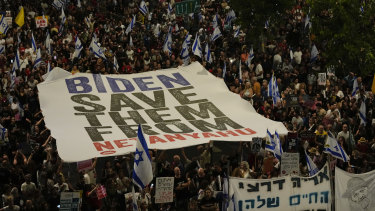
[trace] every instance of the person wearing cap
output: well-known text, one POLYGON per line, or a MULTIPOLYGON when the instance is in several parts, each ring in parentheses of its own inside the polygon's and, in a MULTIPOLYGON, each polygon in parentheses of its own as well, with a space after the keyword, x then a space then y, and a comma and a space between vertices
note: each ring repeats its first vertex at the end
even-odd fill
POLYGON ((356 146, 357 146, 357 150, 361 153, 368 153, 370 148, 368 144, 368 141, 363 137, 361 137, 358 141, 358 142, 356 146))

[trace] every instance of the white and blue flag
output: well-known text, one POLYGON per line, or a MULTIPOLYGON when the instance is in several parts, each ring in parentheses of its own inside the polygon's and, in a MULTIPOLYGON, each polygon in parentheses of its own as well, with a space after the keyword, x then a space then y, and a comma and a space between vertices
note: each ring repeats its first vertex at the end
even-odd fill
POLYGON ((32 34, 31 43, 33 52, 36 52, 37 51, 37 47, 34 37, 32 32, 32 34))
POLYGON ((333 136, 332 133, 329 132, 327 138, 326 137, 326 142, 324 146, 324 152, 330 154, 334 157, 343 160, 344 162, 348 162, 349 161, 349 157, 338 142, 333 136))
POLYGON ((351 95, 351 97, 354 97, 357 93, 359 91, 359 87, 357 79, 357 77, 355 77, 353 83, 353 87, 351 95))
POLYGON ((138 140, 136 144, 136 150, 134 153, 134 168, 132 176, 133 182, 135 184, 142 190, 152 181, 153 177, 151 161, 151 158, 149 154, 147 143, 142 132, 142 129, 140 124, 138 127, 138 140))
POLYGON ((197 32, 196 35, 194 42, 192 46, 192 50, 193 54, 200 57, 201 59, 202 57, 202 50, 198 34, 197 32))
POLYGON ((242 76, 243 76, 242 71, 241 58, 239 60, 239 80, 241 84, 243 80, 241 79, 243 79, 242 76))
POLYGON ((7 22, 4 17, 6 16, 4 15, 2 15, 0 22, 0 34, 6 35, 7 32, 9 28, 9 26, 7 22))
POLYGON ((225 20, 225 24, 231 24, 232 21, 236 19, 236 16, 234 11, 232 10, 228 12, 225 20))
POLYGON ((5 137, 6 135, 7 129, 5 128, 0 124, 0 139, 3 141, 5 141, 5 137))
POLYGON ((53 54, 53 50, 52 48, 50 35, 48 31, 47 32, 47 36, 45 42, 45 46, 49 54, 51 55, 53 54))
POLYGON ((267 29, 269 28, 269 20, 267 20, 266 19, 264 28, 267 29))
POLYGON ((0 54, 5 53, 5 46, 4 45, 0 45, 0 54))
POLYGON ((305 155, 308 169, 309 173, 309 176, 312 176, 319 172, 319 170, 316 165, 310 157, 306 152, 305 150, 305 155))
POLYGON ((52 69, 50 63, 52 62, 48 62, 47 69, 47 73, 51 72, 52 69))
POLYGON ((79 0, 77 0, 77 7, 79 8, 83 7, 81 5, 81 1, 79 0))
POLYGON ((12 69, 10 73, 11 79, 11 86, 12 88, 15 84, 15 80, 17 76, 16 74, 16 70, 20 70, 21 65, 20 61, 19 50, 17 49, 16 55, 14 61, 13 60, 13 65, 12 69))
POLYGON ((276 145, 274 141, 273 135, 270 133, 268 129, 267 128, 267 132, 265 145, 265 150, 269 151, 275 154, 274 152, 275 148, 275 144, 276 145))
POLYGON ((212 57, 210 49, 208 44, 207 42, 205 49, 205 58, 206 62, 211 63, 212 63, 213 60, 212 57))
POLYGON ((167 11, 168 15, 172 15, 171 14, 173 10, 171 3, 168 3, 168 7, 167 11))
POLYGON ((73 59, 78 58, 80 58, 81 52, 83 48, 83 46, 78 36, 76 36, 75 45, 75 50, 73 54, 73 59))
POLYGON ((114 68, 116 71, 117 72, 118 72, 119 66, 118 62, 115 56, 114 55, 114 59, 113 64, 114 68))
POLYGON ((236 30, 234 32, 234 38, 237 38, 239 36, 240 32, 240 26, 237 26, 236 30))
POLYGON ((227 71, 226 68, 226 62, 224 62, 224 65, 222 73, 222 77, 225 81, 226 71, 227 71))
POLYGON ((366 125, 366 106, 364 101, 362 101, 360 107, 359 112, 360 124, 364 124, 365 127, 366 125))
POLYGON ((212 24, 213 28, 217 28, 219 25, 219 21, 218 14, 214 14, 216 15, 214 16, 212 24))
POLYGON ((134 27, 134 26, 136 22, 136 16, 133 16, 133 17, 127 28, 125 32, 126 34, 126 35, 130 32, 131 32, 134 27))
POLYGON ((274 138, 275 147, 274 152, 275 157, 280 161, 281 159, 281 157, 283 153, 283 151, 280 138, 278 133, 276 132, 278 131, 275 131, 274 138))
POLYGON ((305 29, 309 24, 309 28, 311 28, 311 24, 310 19, 308 14, 307 13, 305 20, 305 29))
POLYGON ((171 56, 172 54, 172 28, 170 25, 169 30, 169 31, 165 39, 163 46, 163 50, 164 52, 168 52, 168 55, 171 56))
POLYGON ((65 9, 61 8, 61 14, 60 19, 61 17, 61 22, 60 27, 58 32, 59 34, 59 36, 61 36, 64 30, 65 25, 66 21, 66 17, 64 11, 64 10, 65 9))
POLYGON ((246 61, 246 65, 249 67, 251 64, 251 62, 254 58, 254 54, 253 47, 250 48, 252 49, 250 49, 248 57, 246 61))
POLYGON ((148 9, 146 4, 144 0, 142 0, 139 6, 139 10, 144 14, 142 15, 146 15, 148 13, 148 9))
POLYGON ((39 47, 37 50, 37 52, 36 59, 35 59, 33 68, 37 68, 39 65, 40 67, 40 65, 42 61, 41 52, 39 47))
POLYGON ((212 34, 211 39, 212 43, 213 42, 222 36, 222 34, 219 28, 220 27, 216 27, 212 34))
POLYGON ((189 49, 191 41, 192 34, 191 36, 188 32, 187 35, 185 37, 184 41, 182 45, 182 49, 180 55, 183 60, 185 66, 189 64, 190 59, 189 54, 189 49))
POLYGON ((93 38, 89 47, 89 49, 95 56, 95 57, 99 58, 106 59, 106 58, 97 41, 95 41, 95 38, 93 38))
POLYGON ((281 98, 278 88, 277 81, 276 82, 276 77, 274 77, 274 74, 273 74, 269 82, 268 87, 268 97, 272 97, 273 101, 273 104, 276 105, 276 104, 281 98))
POLYGON ((319 53, 315 45, 312 46, 311 55, 310 62, 312 62, 316 61, 319 53))

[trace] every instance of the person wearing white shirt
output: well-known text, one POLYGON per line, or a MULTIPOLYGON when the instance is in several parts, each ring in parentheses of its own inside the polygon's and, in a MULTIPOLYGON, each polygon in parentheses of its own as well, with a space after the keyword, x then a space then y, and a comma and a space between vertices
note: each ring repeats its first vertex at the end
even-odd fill
POLYGON ((302 54, 302 52, 299 46, 297 49, 293 54, 293 59, 296 64, 301 64, 302 54))

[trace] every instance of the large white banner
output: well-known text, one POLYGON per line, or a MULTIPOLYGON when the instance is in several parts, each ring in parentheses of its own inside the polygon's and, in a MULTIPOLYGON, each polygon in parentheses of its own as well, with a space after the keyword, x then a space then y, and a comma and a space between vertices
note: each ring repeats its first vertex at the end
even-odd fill
POLYGON ((327 163, 317 174, 312 177, 308 177, 288 176, 271 179, 252 179, 230 178, 230 196, 233 196, 235 206, 235 210, 243 211, 248 210, 286 210, 290 211, 309 210, 325 210, 329 211, 331 208, 331 198, 330 177, 327 163))
MULTIPOLYGON (((271 132, 276 130, 281 134, 287 134, 287 130, 281 122, 276 122, 265 118, 257 113, 249 102, 229 91, 222 79, 216 78, 197 62, 189 66, 129 75, 105 75, 80 73, 63 77, 57 80, 45 82, 38 85, 40 103, 47 127, 51 130, 52 136, 56 139, 59 155, 65 162, 72 162, 84 160, 94 157, 124 154, 135 151, 135 141, 138 124, 142 125, 150 149, 167 149, 178 148, 206 143, 211 140, 234 141, 251 141, 252 137, 265 137, 267 127, 271 132)), ((54 71, 60 71, 56 67, 50 74, 57 75, 54 71)))
POLYGON ((346 172, 336 167, 335 172, 335 202, 336 210, 345 211, 353 211, 351 210, 360 211, 375 211, 375 170, 367 173, 361 174, 354 174, 346 172))

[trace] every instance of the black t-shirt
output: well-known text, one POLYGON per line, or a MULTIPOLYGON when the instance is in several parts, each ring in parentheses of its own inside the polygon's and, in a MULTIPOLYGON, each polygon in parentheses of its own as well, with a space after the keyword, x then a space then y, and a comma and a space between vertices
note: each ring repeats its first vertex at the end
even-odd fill
POLYGON ((217 204, 217 200, 213 197, 208 198, 204 197, 204 199, 203 197, 199 203, 199 205, 200 207, 205 206, 210 206, 214 207, 215 205, 216 202, 217 204))

